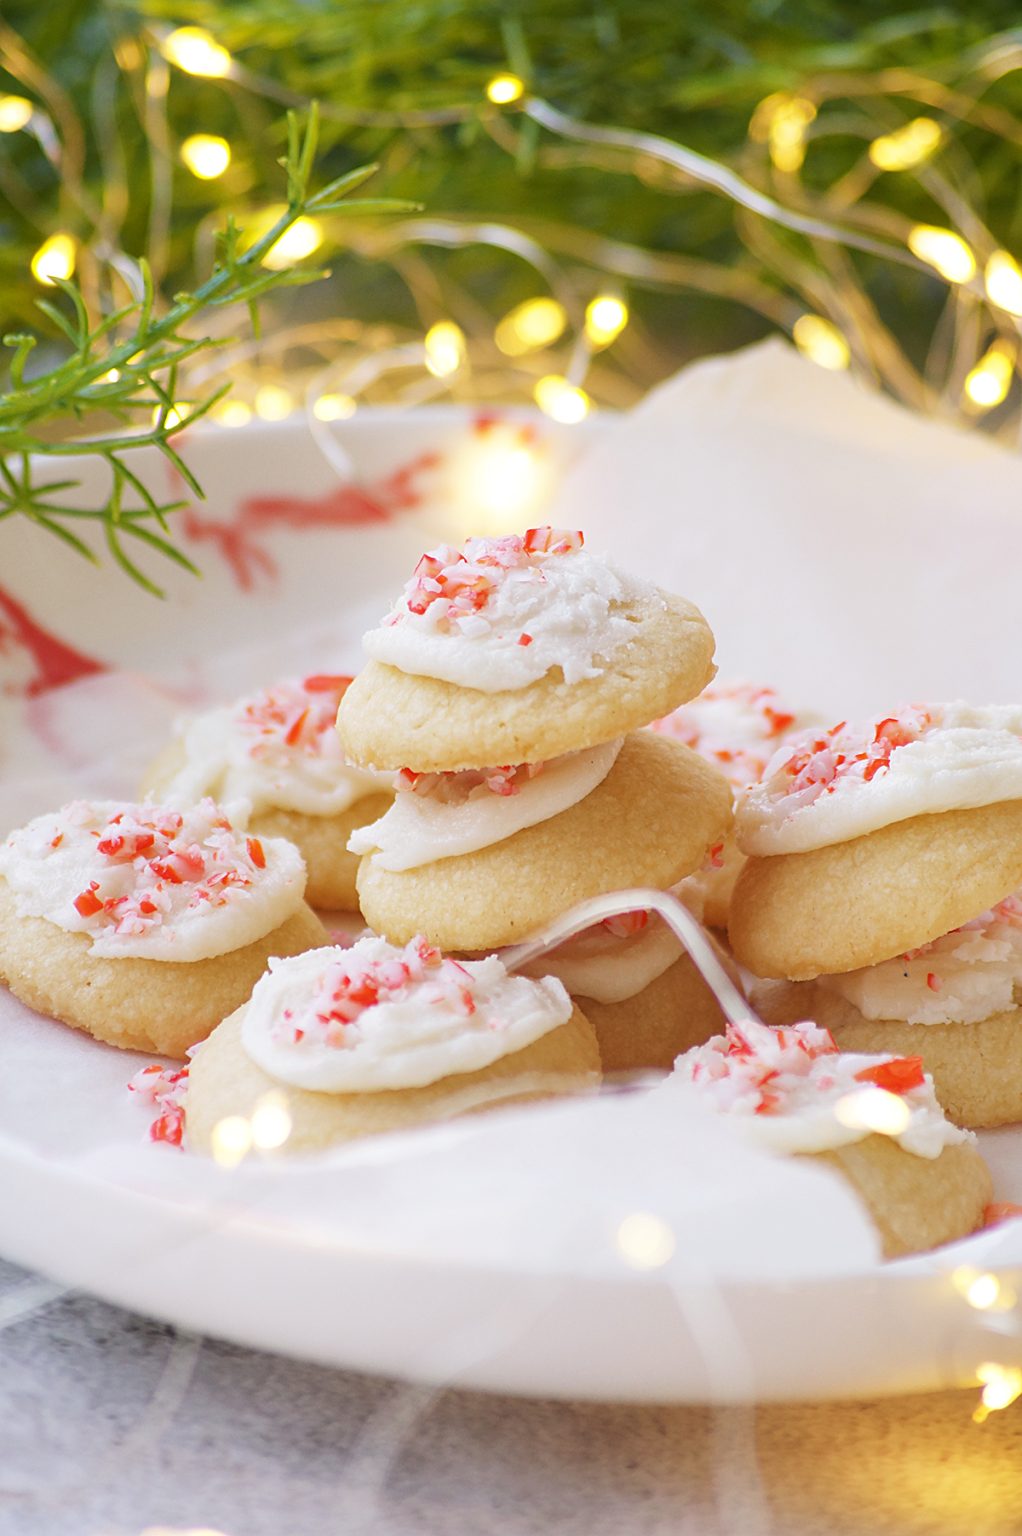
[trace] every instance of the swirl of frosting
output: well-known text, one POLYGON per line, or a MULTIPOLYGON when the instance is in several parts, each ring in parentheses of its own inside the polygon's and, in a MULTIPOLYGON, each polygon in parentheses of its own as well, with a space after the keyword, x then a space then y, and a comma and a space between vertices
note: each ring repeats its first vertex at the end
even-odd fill
POLYGON ((403 770, 396 776, 395 802, 378 821, 357 829, 348 840, 348 850, 359 855, 371 854, 373 863, 386 870, 406 870, 482 849, 563 812, 592 792, 606 778, 620 751, 624 738, 600 746, 572 753, 539 764, 423 775, 403 770))
POLYGON ((77 800, 14 831, 0 847, 0 873, 13 893, 18 915, 43 918, 65 931, 87 934, 95 955, 169 961, 194 961, 217 956, 250 944, 282 924, 302 905, 306 871, 299 852, 284 839, 251 837, 237 831, 220 808, 208 799, 182 812, 160 805, 77 800))
POLYGON ((274 806, 320 817, 338 814, 384 785, 386 777, 347 763, 335 727, 338 705, 351 680, 348 676, 325 674, 286 680, 227 706, 202 713, 185 723, 180 738, 186 760, 161 790, 162 798, 190 803, 209 795, 221 803, 248 800, 254 815, 274 806))
POLYGON ((785 1154, 823 1152, 864 1139, 875 1130, 868 1100, 880 1091, 901 1101, 886 1131, 905 1151, 929 1159, 937 1158, 945 1146, 975 1139, 947 1121, 934 1095, 932 1079, 923 1072, 920 1058, 839 1053, 828 1031, 808 1022, 775 1029, 748 1019, 680 1057, 664 1089, 695 1092, 716 1111, 733 1117, 750 1140, 785 1154))
POLYGON ((372 658, 410 674, 435 678, 484 693, 523 689, 559 668, 567 684, 598 676, 614 652, 632 638, 627 608, 637 601, 663 601, 653 587, 625 577, 583 548, 583 535, 539 527, 522 536, 468 539, 462 551, 445 545, 424 555, 401 596, 379 626, 362 637, 365 651, 372 658))
POLYGON ((277 1081, 323 1093, 377 1092, 426 1086, 447 1077, 475 1072, 524 1048, 569 1020, 573 1007, 561 983, 549 977, 539 981, 510 975, 497 957, 462 962, 449 959, 419 937, 402 949, 370 934, 349 948, 323 948, 285 959, 273 959, 251 995, 242 1024, 243 1046, 252 1060, 277 1081))
POLYGON ((961 703, 911 706, 860 727, 842 722, 825 732, 805 731, 789 739, 768 763, 763 779, 740 795, 736 823, 737 840, 744 853, 764 856, 805 851, 856 838, 890 824, 924 814, 978 807, 1022 797, 1022 706, 975 707, 961 703))

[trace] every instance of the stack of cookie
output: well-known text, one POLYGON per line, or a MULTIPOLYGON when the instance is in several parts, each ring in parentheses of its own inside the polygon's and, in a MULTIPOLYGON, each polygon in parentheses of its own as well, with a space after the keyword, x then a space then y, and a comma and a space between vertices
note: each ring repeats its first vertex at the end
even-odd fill
MULTIPOLYGON (((699 693, 713 675, 713 636, 693 605, 619 572, 584 549, 582 535, 541 528, 521 536, 469 539, 462 550, 446 547, 424 555, 391 612, 363 640, 370 661, 343 698, 337 722, 346 755, 354 764, 396 772, 396 802, 380 820, 355 832, 348 846, 362 856, 357 881, 360 904, 369 926, 396 944, 420 934, 443 949, 464 953, 493 951, 517 941, 583 898, 634 886, 670 888, 697 869, 731 824, 731 794, 725 778, 679 742, 640 729, 699 693)), ((650 990, 677 962, 677 947, 661 934, 640 963, 621 962, 613 1000, 600 1005, 579 952, 565 960, 565 981, 598 1031, 605 1066, 664 1065, 715 1027, 711 1019, 691 1034, 681 986, 650 990)))
POLYGON ((738 809, 738 844, 750 856, 737 881, 731 905, 730 936, 736 957, 758 976, 780 983, 759 985, 754 1001, 771 1024, 811 1017, 829 1028, 841 1050, 892 1052, 922 1061, 948 1114, 962 1126, 991 1126, 1022 1120, 1022 898, 1022 709, 951 704, 910 707, 878 721, 798 736, 738 809))

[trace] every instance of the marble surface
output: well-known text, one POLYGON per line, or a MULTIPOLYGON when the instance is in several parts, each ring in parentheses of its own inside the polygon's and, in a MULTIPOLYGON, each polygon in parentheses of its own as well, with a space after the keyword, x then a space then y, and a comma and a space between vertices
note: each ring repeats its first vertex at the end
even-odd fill
POLYGON ((342 1536, 736 1536, 1003 1536, 1022 1531, 1022 1403, 978 1426, 971 1421, 974 1392, 878 1402, 711 1410, 526 1401, 420 1388, 301 1364, 174 1331, 0 1264, 0 1536, 342 1536))

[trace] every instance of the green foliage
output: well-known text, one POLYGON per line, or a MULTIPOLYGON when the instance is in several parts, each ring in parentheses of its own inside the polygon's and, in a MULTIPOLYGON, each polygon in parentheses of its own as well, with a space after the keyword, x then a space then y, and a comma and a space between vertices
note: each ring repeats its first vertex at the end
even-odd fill
POLYGON ((288 113, 287 206, 271 228, 245 248, 238 225, 228 216, 211 276, 192 292, 179 292, 171 306, 161 313, 148 262, 140 261, 141 294, 92 323, 78 285, 55 278, 67 305, 40 300, 36 304, 70 345, 65 359, 28 380, 24 370, 37 341, 31 333, 9 333, 2 340, 12 350, 9 391, 0 396, 0 520, 18 514, 27 516, 88 559, 96 559, 92 549, 73 528, 81 520, 101 523, 110 553, 129 576, 158 596, 161 592, 127 553, 125 541, 133 540, 194 571, 190 563, 167 537, 167 517, 183 504, 157 501, 131 466, 130 453, 146 445, 158 450, 198 497, 203 491, 170 440, 204 415, 230 388, 229 383, 188 407, 175 409, 181 365, 216 344, 209 335, 191 335, 189 328, 225 307, 244 304, 256 324, 258 302, 272 292, 320 280, 324 272, 304 269, 269 270, 262 262, 276 242, 300 217, 404 206, 392 203, 343 200, 376 170, 368 165, 336 179, 314 194, 309 188, 318 136, 318 112, 313 108, 303 134, 294 113, 288 113), (96 506, 72 509, 50 499, 76 481, 38 483, 39 460, 101 455, 111 468, 111 492, 96 506), (152 424, 141 430, 101 430, 85 439, 59 433, 62 424, 89 424, 90 418, 130 423, 141 417, 152 424), (139 505, 125 506, 126 492, 135 492, 139 505))
MULTIPOLYGON (((157 412, 143 439, 169 454, 174 371, 218 336, 212 324, 197 341, 188 326, 226 303, 268 298, 267 327, 345 315, 414 332, 447 313, 489 344, 495 322, 516 303, 560 280, 575 306, 554 370, 571 367, 584 299, 608 281, 627 289, 633 323, 595 364, 609 400, 627 400, 695 355, 731 349, 814 309, 847 333, 858 366, 911 405, 957 409, 968 361, 1003 320, 983 309, 981 290, 950 289, 931 274, 881 257, 875 235, 901 251, 915 221, 961 228, 982 262, 992 249, 1022 247, 1022 206, 1017 191, 1022 105, 1022 35, 1012 0, 895 7, 877 0, 395 0, 7 0, 0 23, 0 89, 31 97, 44 126, 0 137, 0 328, 12 334, 11 393, 0 410, 5 465, 0 516, 20 511, 74 540, 67 517, 32 487, 26 454, 84 452, 81 443, 52 444, 52 431, 96 412, 157 412), (427 221, 381 224, 366 203, 357 222, 334 226, 335 202, 294 201, 303 175, 291 129, 288 219, 300 208, 325 214, 333 279, 298 297, 310 274, 271 274, 239 246, 233 225, 259 228, 273 193, 282 141, 280 107, 322 102, 321 171, 336 180, 378 161, 389 193, 425 205, 427 221), (532 94, 582 122, 657 134, 726 165, 797 214, 823 212, 859 236, 842 246, 740 211, 727 198, 619 148, 601 153, 547 132, 523 111, 489 106, 486 81, 510 68, 532 94), (789 175, 748 131, 758 105, 779 91, 808 96, 817 107, 802 166, 789 175), (942 147, 918 173, 878 173, 865 157, 870 140, 924 113, 940 123, 942 147), (29 263, 43 236, 66 229, 80 241, 79 292, 39 314, 29 263), (165 62, 160 47, 169 30, 184 24, 206 27, 236 61, 229 79, 196 78, 165 62), (233 148, 231 168, 217 181, 198 181, 179 163, 179 144, 194 132, 222 134, 233 148), (146 255, 145 289, 124 306, 116 255, 146 255), (229 229, 212 279, 196 284, 214 228, 229 229), (512 240, 445 237, 475 224, 500 225, 512 240), (522 238, 534 241, 542 260, 521 259, 522 238)), ((114 555, 140 576, 123 547, 129 536, 172 554, 160 522, 171 509, 147 503, 125 511, 124 433, 104 439, 115 481, 103 518, 114 555)))

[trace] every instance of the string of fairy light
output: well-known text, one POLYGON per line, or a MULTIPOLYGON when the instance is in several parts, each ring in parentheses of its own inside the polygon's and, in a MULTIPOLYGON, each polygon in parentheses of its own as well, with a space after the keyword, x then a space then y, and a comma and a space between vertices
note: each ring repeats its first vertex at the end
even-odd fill
MULTIPOLYGON (((593 238, 588 264, 557 259, 558 232, 458 219, 411 218, 344 232, 349 249, 392 264, 415 290, 405 253, 488 244, 530 264, 547 291, 494 318, 489 330, 466 320, 453 294, 447 314, 437 313, 417 336, 411 328, 353 326, 348 341, 308 363, 317 346, 306 336, 302 355, 287 356, 287 336, 277 338, 275 371, 258 350, 223 348, 218 368, 236 387, 213 413, 226 426, 242 425, 254 415, 276 421, 303 407, 324 423, 348 418, 363 400, 530 399, 551 419, 569 425, 583 420, 595 404, 627 406, 642 392, 614 346, 634 321, 628 289, 645 286, 724 292, 786 328, 800 353, 827 370, 855 369, 910 405, 974 422, 1005 405, 1019 370, 1022 270, 1013 253, 999 246, 939 163, 956 123, 970 122, 1022 144, 1022 123, 1003 108, 984 108, 981 93, 890 71, 891 78, 821 77, 762 99, 750 118, 746 151, 737 169, 651 136, 577 123, 532 97, 520 75, 504 71, 488 79, 479 105, 424 113, 362 114, 324 106, 355 121, 451 123, 476 113, 486 133, 513 152, 518 124, 530 119, 573 148, 571 164, 597 167, 666 188, 710 187, 735 201, 743 236, 783 286, 766 285, 756 273, 719 267, 593 238), (930 369, 921 376, 878 315, 844 255, 856 249, 906 264, 943 282, 951 312, 951 346, 935 347, 930 369), (928 109, 894 125, 865 114, 855 128, 865 142, 861 162, 823 193, 812 191, 802 173, 815 142, 831 132, 826 106, 837 95, 846 101, 917 99, 928 109), (915 223, 868 193, 885 176, 913 176, 948 214, 949 224, 915 223), (804 234, 819 258, 808 269, 776 244, 774 226, 804 234), (320 383, 312 394, 303 385, 313 374, 320 383)), ((266 94, 273 92, 201 26, 156 29, 117 49, 122 68, 143 68, 155 100, 166 94, 168 69, 266 94)), ((61 137, 44 105, 25 96, 0 96, 0 133, 31 132, 52 162, 61 163, 61 137)), ((65 228, 47 234, 31 259, 32 273, 43 287, 97 257, 89 244, 65 228)), ((200 181, 216 181, 237 161, 235 147, 221 135, 194 131, 175 148, 182 167, 200 181)), ((266 260, 277 268, 296 264, 320 251, 330 238, 325 222, 305 217, 291 228, 266 260)), ((970 62, 973 76, 983 82, 1022 66, 1022 48, 995 39, 970 62)), ((436 294, 413 291, 421 313, 437 308, 436 294)), ((277 209, 254 209, 255 224, 267 228, 277 209)), ((997 422, 1006 437, 1019 429, 1001 410, 997 422)), ((554 164, 561 148, 540 149, 539 162, 554 164)), ((72 184, 66 203, 82 207, 85 201, 72 184)))

